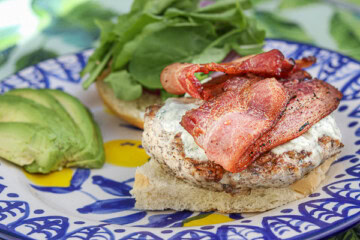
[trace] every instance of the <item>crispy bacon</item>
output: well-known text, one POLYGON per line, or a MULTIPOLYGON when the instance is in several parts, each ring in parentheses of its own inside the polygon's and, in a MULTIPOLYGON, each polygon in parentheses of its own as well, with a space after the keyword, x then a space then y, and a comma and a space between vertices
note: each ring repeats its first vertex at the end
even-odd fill
MULTIPOLYGON (((194 79, 190 79, 189 81, 180 81, 181 78, 182 80, 182 74, 184 74, 184 69, 186 69, 191 66, 192 66, 192 64, 186 63, 174 63, 164 68, 162 72, 161 71, 160 80, 162 85, 165 90, 170 93, 179 95, 188 92, 193 92, 192 96, 193 95, 197 93, 202 91, 202 87, 200 82, 196 79, 195 81, 191 81, 194 79)), ((197 99, 200 96, 196 96, 197 99)))
POLYGON ((239 87, 238 86, 239 80, 243 79, 241 80, 247 79, 252 81, 256 81, 264 78, 251 75, 247 76, 229 75, 221 75, 212 79, 208 82, 203 84, 203 93, 204 99, 210 100, 212 98, 226 91, 234 90, 239 87))
MULTIPOLYGON (((260 76, 257 76, 253 74, 248 74, 243 76, 235 75, 230 75, 225 74, 218 76, 203 84, 203 93, 204 99, 209 100, 214 97, 226 91, 232 90, 232 89, 237 87, 237 79, 242 78, 246 78, 250 81, 256 81, 264 78, 260 76)), ((299 81, 303 81, 307 79, 311 79, 311 75, 304 70, 300 70, 290 74, 286 79, 280 77, 279 81, 284 84, 295 80, 299 81)))
POLYGON ((264 153, 303 134, 313 125, 328 115, 337 108, 342 97, 342 94, 333 86, 323 81, 316 79, 302 82, 294 81, 284 84, 288 94, 293 97, 290 101, 282 116, 276 125, 268 132, 256 141, 256 142, 240 159, 240 161, 245 161, 250 158, 251 162, 264 153))
POLYGON ((316 62, 315 57, 307 57, 296 61, 285 59, 281 52, 276 49, 262 54, 234 60, 235 61, 219 64, 214 63, 202 64, 176 63, 165 68, 161 75, 161 81, 165 89, 171 93, 178 94, 189 93, 192 97, 207 100, 199 108, 188 111, 182 118, 181 125, 193 136, 196 143, 205 150, 208 159, 220 165, 226 170, 232 172, 240 172, 263 153, 267 152, 275 147, 299 136, 305 132, 314 124, 329 114, 337 108, 342 95, 336 88, 320 80, 315 79, 311 80, 311 75, 302 68, 310 66, 316 62), (202 85, 193 74, 197 72, 209 73, 211 71, 221 72, 226 74, 217 77, 202 85))
POLYGON ((237 77, 239 78, 231 81, 232 86, 238 85, 238 89, 232 89, 205 103, 197 109, 192 110, 187 112, 183 118, 181 124, 194 138, 197 144, 204 149, 209 159, 217 163, 227 170, 233 172, 239 172, 245 169, 248 165, 262 154, 278 146, 299 136, 305 132, 314 124, 335 110, 339 104, 342 94, 334 87, 327 83, 317 79, 306 81, 302 81, 294 80, 282 83, 286 90, 286 96, 291 99, 288 103, 284 112, 277 111, 278 118, 272 115, 273 125, 265 123, 264 119, 253 117, 252 112, 265 112, 264 108, 276 103, 277 97, 282 95, 278 92, 270 91, 266 92, 265 87, 262 88, 261 94, 250 95, 248 91, 254 91, 258 84, 268 80, 262 80, 258 78, 254 80, 237 77), (254 95, 252 110, 249 112, 249 97, 254 95), (269 101, 272 97, 273 101, 269 101))
POLYGON ((225 75, 221 75, 211 79, 210 81, 203 84, 203 93, 204 98, 209 100, 211 98, 223 92, 224 92, 224 86, 227 81, 231 81, 232 79, 236 80, 236 78, 240 78, 240 76, 225 75))
POLYGON ((289 98, 283 86, 274 78, 262 80, 255 80, 251 81, 247 78, 232 79, 232 90, 223 93, 200 106, 199 108, 188 111, 182 118, 181 124, 194 138, 197 144, 205 150, 207 157, 227 170, 233 172, 243 168, 248 165, 248 158, 243 161, 239 161, 240 157, 246 152, 248 147, 252 146, 258 138, 271 129, 288 103, 289 98), (233 88, 236 82, 237 87, 233 88))
POLYGON ((293 72, 299 71, 300 70, 304 68, 307 68, 311 66, 315 63, 316 63, 316 58, 313 56, 309 56, 298 60, 295 60, 295 66, 292 71, 293 72))
MULTIPOLYGON (((194 73, 198 72, 209 73, 210 71, 215 72, 222 72, 231 75, 239 75, 254 74, 258 76, 266 77, 287 78, 291 75, 299 71, 303 68, 311 66, 317 60, 313 57, 308 57, 294 61, 291 59, 285 59, 284 55, 278 50, 275 49, 261 54, 236 59, 231 62, 218 64, 218 63, 199 64, 179 63, 175 63, 166 67, 161 74, 160 79, 164 89, 170 93, 179 94, 189 93, 193 97, 208 100, 211 95, 208 95, 208 91, 204 91, 204 88, 195 76, 194 73)), ((306 75, 306 72, 302 72, 302 75, 306 75)))
POLYGON ((284 55, 278 50, 273 50, 241 60, 232 62, 217 64, 219 63, 195 64, 184 63, 186 64, 177 63, 167 66, 161 74, 160 79, 165 90, 174 94, 182 94, 186 92, 193 96, 191 97, 205 99, 202 85, 194 75, 197 72, 209 73, 210 71, 221 72, 233 75, 244 75, 250 73, 265 77, 285 77, 291 72, 296 63, 292 60, 285 59, 284 55))

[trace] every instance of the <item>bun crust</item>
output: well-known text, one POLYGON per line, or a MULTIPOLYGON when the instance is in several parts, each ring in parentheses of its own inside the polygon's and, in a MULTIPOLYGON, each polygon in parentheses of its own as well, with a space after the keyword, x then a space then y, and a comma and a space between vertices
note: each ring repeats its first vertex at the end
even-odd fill
POLYGON ((217 192, 197 187, 184 182, 165 171, 160 164, 153 160, 145 164, 136 170, 134 187, 131 193, 136 199, 135 207, 139 209, 152 210, 160 210, 171 209, 179 211, 185 210, 198 211, 217 211, 225 213, 246 212, 261 212, 281 206, 288 203, 305 197, 314 192, 324 179, 331 164, 338 156, 337 154, 329 158, 303 178, 288 187, 278 188, 260 188, 234 194, 223 192, 217 192))
POLYGON ((162 102, 160 96, 147 92, 143 92, 142 96, 138 99, 131 101, 125 101, 117 98, 114 93, 110 86, 104 82, 105 77, 110 73, 109 67, 99 76, 96 82, 96 86, 99 94, 105 105, 115 114, 122 119, 139 128, 144 129, 144 115, 146 107, 150 105, 156 104, 162 102))

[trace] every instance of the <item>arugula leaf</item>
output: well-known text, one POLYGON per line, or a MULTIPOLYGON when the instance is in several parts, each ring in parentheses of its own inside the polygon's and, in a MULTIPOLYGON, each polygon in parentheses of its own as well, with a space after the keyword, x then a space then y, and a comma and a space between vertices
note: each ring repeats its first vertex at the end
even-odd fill
POLYGON ((335 236, 332 237, 327 240, 359 240, 359 236, 356 231, 356 227, 359 227, 360 225, 356 226, 354 228, 343 231, 335 236))
MULTIPOLYGON (((125 43, 131 40, 142 31, 145 26, 152 23, 160 20, 161 18, 155 16, 147 13, 137 12, 139 13, 130 14, 126 20, 116 26, 113 31, 118 37, 116 45, 114 47, 114 54, 115 56, 121 52, 125 43)), ((113 70, 115 70, 114 67, 113 70)))
POLYGON ((221 48, 217 48, 215 47, 204 49, 204 51, 197 55, 193 57, 192 62, 193 63, 202 63, 215 62, 219 62, 223 60, 226 56, 230 47, 231 46, 227 46, 225 51, 221 48))
POLYGON ((233 37, 237 40, 232 44, 232 48, 240 55, 244 56, 248 55, 261 53, 264 44, 263 40, 265 37, 265 31, 261 30, 258 29, 256 25, 256 21, 252 19, 248 19, 248 27, 246 28, 235 36, 233 37))
MULTIPOLYGON (((258 29, 254 21, 244 13, 244 9, 251 8, 251 0, 225 0, 217 1, 200 9, 198 0, 134 0, 130 13, 119 15, 116 24, 105 21, 98 21, 97 25, 101 28, 100 45, 94 52, 82 73, 82 77, 88 72, 89 76, 83 84, 84 89, 88 87, 101 73, 106 66, 111 66, 111 71, 116 77, 110 77, 107 81, 119 98, 133 99, 139 96, 139 86, 151 89, 162 89, 159 77, 162 70, 165 66, 175 62, 191 62, 195 63, 214 62, 220 62, 232 49, 242 54, 252 54, 260 51, 264 40, 264 32, 258 29), (124 94, 125 89, 134 89, 128 91, 124 94), (125 88, 119 87, 125 83, 125 88), (121 72, 122 76, 117 75, 121 72)), ((163 97, 169 96, 163 93, 163 97)))
POLYGON ((116 36, 113 32, 115 25, 113 22, 104 20, 97 19, 96 18, 95 23, 98 27, 100 30, 100 42, 103 43, 110 41, 114 41, 116 40, 116 36))
POLYGON ((296 23, 284 18, 267 11, 255 11, 255 15, 257 20, 261 27, 265 29, 267 33, 267 37, 274 37, 305 42, 312 42, 312 40, 302 28, 296 23))
POLYGON ((219 38, 214 41, 208 46, 198 55, 194 57, 192 63, 220 62, 224 59, 231 49, 234 49, 238 54, 242 55, 246 55, 258 53, 262 52, 263 42, 258 40, 264 38, 264 31, 258 31, 250 32, 246 29, 242 30, 240 29, 236 29, 231 31, 219 38), (221 48, 214 47, 219 45, 223 47, 221 48), (258 44, 251 44, 255 42, 259 42, 258 44), (241 40, 240 44, 239 46, 239 40, 241 40), (250 44, 246 45, 249 41, 250 44))
POLYGON ((311 4, 318 3, 321 1, 319 0, 290 0, 292 1, 286 0, 282 0, 279 5, 280 10, 281 9, 290 8, 296 8, 306 6, 311 4))
POLYGON ((137 83, 133 80, 131 76, 126 70, 124 70, 117 72, 113 72, 107 76, 104 80, 104 82, 108 83, 114 91, 116 97, 122 99, 126 101, 130 101, 134 100, 138 98, 142 95, 142 89, 141 85, 137 83))
POLYGON ((264 45, 263 43, 258 43, 260 44, 254 44, 242 45, 238 45, 236 44, 231 47, 241 56, 244 56, 249 55, 262 53, 264 51, 262 50, 264 45))
MULTIPOLYGON (((120 15, 118 19, 119 23, 115 26, 111 24, 103 22, 98 22, 103 29, 104 33, 101 37, 102 45, 96 49, 92 56, 90 57, 89 62, 81 74, 85 76, 86 73, 90 73, 90 75, 83 84, 83 87, 86 89, 95 81, 97 77, 105 67, 108 62, 112 56, 116 56, 122 51, 124 44, 133 38, 147 25, 160 19, 152 15, 145 13, 137 13, 133 14, 129 13, 129 14, 120 15), (99 64, 99 59, 102 59, 100 63, 99 64)), ((112 69, 114 70, 116 69, 113 64, 112 69)))
POLYGON ((129 65, 129 72, 137 81, 147 88, 154 89, 162 88, 160 81, 160 74, 163 68, 170 64, 168 63, 181 62, 192 62, 194 56, 201 54, 204 49, 211 43, 210 36, 208 36, 208 30, 202 27, 169 27, 157 32, 156 32, 143 39, 141 43, 134 53, 129 65))
POLYGON ((198 72, 193 75, 201 82, 209 78, 212 72, 207 73, 207 74, 200 72, 198 72))
POLYGON ((184 0, 180 1, 176 1, 172 6, 172 7, 189 11, 196 9, 197 9, 200 4, 200 1, 198 0, 184 0))
POLYGON ((176 9, 169 9, 165 14, 166 17, 180 17, 178 16, 186 17, 190 17, 196 19, 197 21, 202 20, 206 20, 214 22, 224 22, 229 23, 233 25, 237 26, 243 29, 245 20, 242 11, 238 11, 237 9, 230 9, 220 13, 190 13, 176 9))
POLYGON ((166 10, 168 8, 173 7, 186 10, 190 10, 195 8, 199 4, 199 0, 180 0, 182 1, 176 0, 135 0, 132 5, 131 12, 139 12, 137 11, 147 12, 153 14, 160 14, 166 10))
POLYGON ((126 19, 124 19, 116 25, 113 31, 116 35, 120 37, 122 39, 117 39, 120 40, 125 41, 129 38, 131 38, 142 30, 144 26, 153 22, 161 20, 161 17, 158 17, 149 13, 143 12, 135 12, 137 13, 132 13, 125 16, 125 15, 121 16, 126 19))
POLYGON ((92 82, 96 79, 97 75, 101 73, 102 70, 111 56, 111 54, 105 57, 105 56, 109 51, 112 45, 116 38, 116 35, 112 33, 112 29, 114 28, 114 24, 112 22, 103 20, 95 20, 96 25, 100 28, 101 33, 100 38, 100 47, 98 47, 90 57, 86 66, 81 72, 81 76, 84 77, 86 73, 92 73, 88 79, 83 84, 85 89, 89 87, 92 82), (99 64, 99 59, 102 59, 102 67, 96 70, 99 64))
POLYGON ((101 61, 100 63, 96 62, 96 59, 92 59, 92 61, 90 65, 88 64, 82 72, 82 76, 86 76, 84 75, 88 72, 84 72, 92 67, 92 71, 90 75, 83 83, 82 85, 84 89, 87 89, 96 79, 101 73, 102 71, 108 63, 109 59, 110 60, 112 53, 112 51, 109 51, 106 55, 101 61))
POLYGON ((360 25, 360 21, 353 16, 349 13, 341 11, 337 11, 332 17, 330 23, 330 32, 332 36, 336 42, 340 50, 347 55, 351 56, 355 58, 360 59, 360 31, 359 27, 360 25))
POLYGON ((196 11, 196 12, 201 13, 214 13, 234 8, 234 6, 241 7, 241 9, 250 9, 252 6, 252 4, 250 0, 240 0, 242 1, 236 0, 222 0, 206 6, 202 8, 198 8, 196 11))
POLYGON ((163 22, 155 22, 144 27, 143 31, 132 40, 125 43, 121 52, 115 57, 115 61, 113 65, 113 69, 120 69, 122 68, 128 63, 132 56, 135 50, 140 46, 141 42, 145 37, 151 33, 156 32, 166 27, 166 24, 163 22))

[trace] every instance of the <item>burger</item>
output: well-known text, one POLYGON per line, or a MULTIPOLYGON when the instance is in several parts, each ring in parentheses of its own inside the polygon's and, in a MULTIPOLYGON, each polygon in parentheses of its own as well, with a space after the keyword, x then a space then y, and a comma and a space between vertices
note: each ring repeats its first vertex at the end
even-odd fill
POLYGON ((136 208, 151 210, 173 209, 178 210, 233 212, 259 212, 271 209, 305 197, 314 192, 324 179, 331 164, 338 156, 343 146, 341 142, 341 134, 331 113, 338 107, 342 95, 336 88, 321 80, 312 77, 303 69, 310 66, 317 60, 313 57, 308 57, 298 60, 286 59, 280 51, 275 49, 268 52, 243 58, 227 63, 192 64, 188 63, 176 63, 168 66, 161 73, 161 82, 165 90, 173 94, 186 94, 184 98, 168 98, 165 103, 152 105, 146 109, 142 145, 152 160, 136 170, 134 187, 131 193, 136 199, 136 208), (201 84, 193 74, 197 72, 220 72, 221 74, 201 84))

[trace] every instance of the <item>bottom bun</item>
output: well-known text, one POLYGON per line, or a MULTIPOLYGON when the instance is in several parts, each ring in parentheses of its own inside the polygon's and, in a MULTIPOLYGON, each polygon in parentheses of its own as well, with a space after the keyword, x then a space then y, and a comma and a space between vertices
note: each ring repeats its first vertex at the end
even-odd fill
POLYGON ((138 209, 151 210, 160 210, 171 209, 180 211, 184 210, 199 211, 217 211, 225 213, 256 212, 261 212, 281 206, 288 203, 305 197, 314 192, 324 179, 331 164, 337 158, 338 154, 329 158, 303 178, 288 187, 280 188, 264 188, 254 189, 244 192, 235 194, 231 194, 224 192, 216 192, 194 186, 180 180, 164 171, 157 161, 152 160, 140 167, 136 170, 134 187, 131 193, 136 199, 135 207, 138 209))
POLYGON ((144 115, 146 107, 150 105, 156 104, 162 102, 160 96, 158 95, 147 92, 143 92, 142 96, 136 100, 130 101, 125 101, 117 98, 110 86, 106 83, 104 81, 101 75, 97 81, 96 80, 96 85, 98 92, 104 103, 112 112, 122 119, 139 128, 143 129, 144 125, 144 115))

